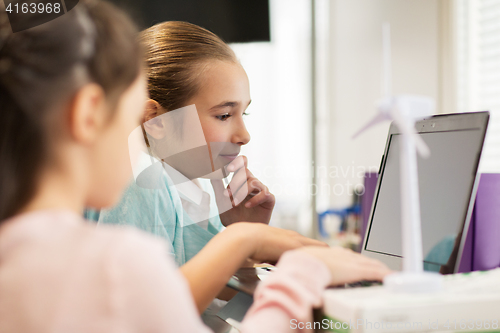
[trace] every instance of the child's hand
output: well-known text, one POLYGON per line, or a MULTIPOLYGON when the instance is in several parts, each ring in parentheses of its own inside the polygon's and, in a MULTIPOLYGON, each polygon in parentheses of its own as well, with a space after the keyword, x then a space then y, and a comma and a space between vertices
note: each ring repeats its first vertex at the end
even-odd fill
POLYGON ((259 222, 268 224, 275 204, 275 196, 269 192, 268 188, 257 179, 253 175, 247 168, 247 158, 243 155, 239 156, 227 166, 227 170, 234 173, 231 182, 225 189, 222 180, 211 180, 219 209, 224 212, 220 214, 221 221, 223 225, 227 226, 235 222, 239 222, 243 221, 250 222, 259 222), (227 202, 231 199, 232 207, 227 207, 227 202))
POLYGON ((338 247, 329 248, 312 246, 306 246, 298 250, 308 253, 322 261, 329 269, 331 273, 331 286, 355 282, 363 280, 376 281, 381 281, 384 277, 392 272, 387 266, 378 260, 372 259, 344 248, 338 247))
POLYGON ((225 237, 232 240, 237 239, 241 251, 248 246, 248 258, 260 262, 276 262, 285 251, 292 250, 303 247, 320 248, 328 249, 327 244, 321 241, 313 239, 303 236, 297 232, 290 230, 283 229, 257 223, 250 223, 243 222, 230 225, 226 230, 222 232, 213 239, 225 237))

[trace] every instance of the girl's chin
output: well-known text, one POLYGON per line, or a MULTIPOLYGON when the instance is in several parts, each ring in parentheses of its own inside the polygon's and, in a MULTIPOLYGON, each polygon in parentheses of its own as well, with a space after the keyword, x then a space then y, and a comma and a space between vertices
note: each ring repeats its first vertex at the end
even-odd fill
POLYGON ((225 170, 224 173, 222 168, 206 175, 200 177, 200 178, 207 179, 211 179, 213 180, 218 179, 222 179, 227 177, 228 174, 225 170), (224 174, 225 172, 225 176, 224 174))

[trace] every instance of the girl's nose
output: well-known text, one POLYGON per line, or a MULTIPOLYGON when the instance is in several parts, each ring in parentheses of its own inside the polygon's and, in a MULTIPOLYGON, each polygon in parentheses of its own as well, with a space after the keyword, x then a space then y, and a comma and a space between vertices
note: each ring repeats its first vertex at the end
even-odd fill
POLYGON ((232 138, 232 143, 235 143, 241 145, 246 145, 250 140, 250 136, 242 119, 238 123, 232 138))

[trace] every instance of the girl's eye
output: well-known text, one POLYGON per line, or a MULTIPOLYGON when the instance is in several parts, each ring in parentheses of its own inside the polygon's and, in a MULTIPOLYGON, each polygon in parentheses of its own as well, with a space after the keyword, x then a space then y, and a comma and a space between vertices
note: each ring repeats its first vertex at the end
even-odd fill
POLYGON ((244 116, 248 116, 250 114, 246 112, 243 113, 244 116))
POLYGON ((224 121, 228 119, 228 118, 232 116, 229 114, 222 114, 224 115, 220 115, 216 116, 216 118, 222 121, 224 121))

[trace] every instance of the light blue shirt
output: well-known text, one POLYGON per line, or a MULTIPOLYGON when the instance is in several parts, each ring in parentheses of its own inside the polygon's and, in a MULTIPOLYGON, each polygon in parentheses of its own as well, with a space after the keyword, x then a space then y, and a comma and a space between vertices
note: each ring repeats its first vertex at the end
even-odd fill
POLYGON ((208 180, 202 179, 198 180, 202 189, 192 182, 188 182, 176 187, 167 173, 163 171, 159 180, 162 184, 155 189, 142 188, 134 181, 128 187, 118 205, 110 209, 105 209, 100 212, 98 219, 98 224, 110 224, 131 225, 163 238, 171 245, 171 253, 180 267, 200 251, 216 234, 224 229, 217 211, 213 191, 208 180), (192 214, 193 210, 205 211, 207 219, 194 221, 191 217, 200 218, 192 214))

